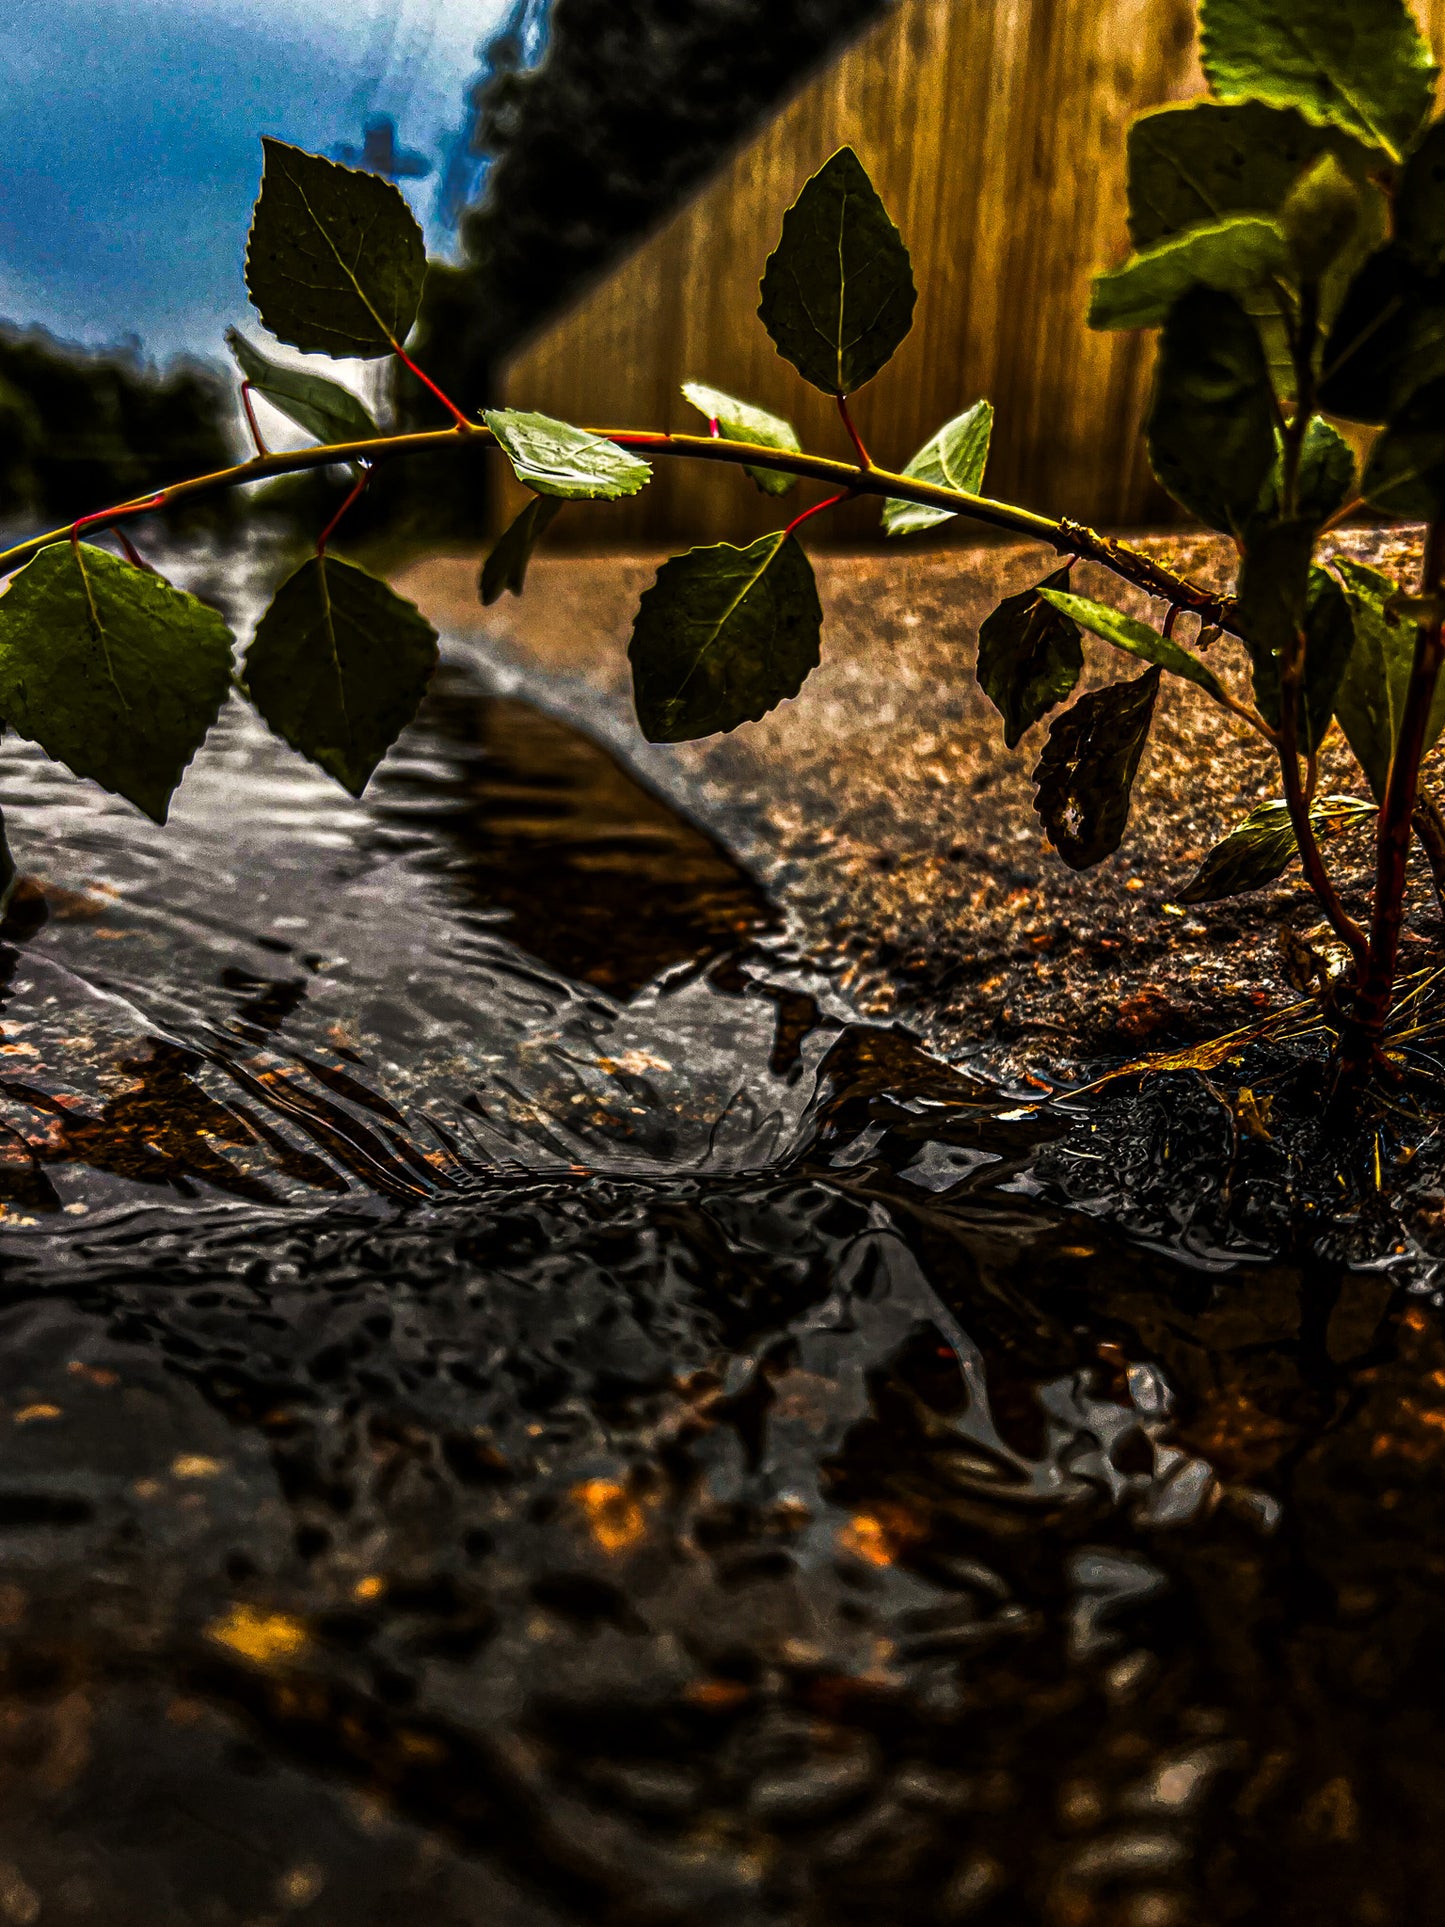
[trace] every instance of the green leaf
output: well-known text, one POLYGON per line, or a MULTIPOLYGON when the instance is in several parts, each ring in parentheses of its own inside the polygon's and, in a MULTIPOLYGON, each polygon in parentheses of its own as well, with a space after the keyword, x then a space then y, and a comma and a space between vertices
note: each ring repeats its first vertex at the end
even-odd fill
POLYGON ((1393 517, 1430 521, 1445 511, 1445 377, 1415 391, 1396 413, 1372 446, 1362 480, 1362 492, 1372 507, 1393 517))
POLYGON ((1156 109, 1135 119, 1128 133, 1128 193, 1130 237, 1135 247, 1142 250, 1179 231, 1239 213, 1276 214, 1302 173, 1324 153, 1333 153, 1356 179, 1362 176, 1370 156, 1337 130, 1314 127, 1293 110, 1273 108, 1251 101, 1229 106, 1206 100, 1156 109))
MULTIPOLYGON (((1208 852, 1198 872, 1176 899, 1183 905, 1226 899, 1264 887, 1282 875, 1299 851, 1286 802, 1272 801, 1257 807, 1208 852)), ((1372 806, 1352 797, 1332 796, 1319 799, 1310 809, 1311 822, 1319 828, 1375 814, 1372 806)))
POLYGON ((1230 294, 1194 288, 1171 308, 1162 336, 1152 404, 1146 430, 1150 461, 1156 475, 1176 500, 1210 526, 1239 535, 1251 519, 1276 455, 1276 412, 1265 353, 1253 321, 1230 294))
POLYGON ((1291 260, 1301 282, 1318 284, 1332 264, 1344 253, 1362 220, 1365 199, 1359 185, 1331 151, 1326 150, 1306 169, 1289 192, 1279 212, 1279 223, 1289 244, 1291 260))
MULTIPOLYGON (((942 427, 911 460, 902 472, 911 478, 972 494, 980 492, 988 455, 993 419, 993 408, 987 400, 981 400, 942 427)), ((888 536, 914 533, 953 518, 954 511, 890 498, 883 505, 883 526, 888 536)))
MULTIPOLYGON (((789 422, 762 409, 701 383, 690 381, 682 385, 683 396, 710 421, 716 420, 723 435, 730 439, 787 451, 801 452, 801 446, 795 430, 789 422)), ((744 472, 764 494, 785 496, 796 484, 796 477, 770 469, 745 466, 744 472)))
MULTIPOLYGON (((1318 414, 1307 425, 1301 447, 1297 480, 1297 505, 1300 516, 1319 527, 1350 499, 1355 473, 1353 453, 1345 439, 1318 414)), ((1257 521, 1278 521, 1283 512, 1285 482, 1283 437, 1276 436, 1276 459, 1262 490, 1256 510, 1257 521)))
POLYGON ((1094 278, 1087 323, 1094 329, 1129 329, 1161 325, 1180 296, 1197 286, 1240 295, 1265 286, 1288 265, 1287 239, 1276 222, 1256 215, 1236 215, 1181 231, 1136 254, 1117 269, 1094 278))
POLYGON ((1113 646, 1196 684, 1218 701, 1226 694, 1214 673, 1198 658, 1149 625, 1091 599, 1045 587, 1038 592, 1053 607, 1113 646))
POLYGON ((849 395, 864 386, 886 365, 911 328, 916 295, 908 252, 855 151, 844 146, 810 180, 784 218, 780 242, 765 266, 758 313, 779 351, 811 384, 829 394, 849 395))
POLYGON ((1156 666, 1135 681, 1115 684, 1082 697, 1052 723, 1046 745, 1032 776, 1037 789, 1034 807, 1051 842, 1069 867, 1079 871, 1095 864, 1118 849, 1127 825, 1132 787, 1153 715, 1161 672, 1156 666))
POLYGON ((1266 525, 1252 531, 1240 571, 1235 615, 1251 656, 1255 701, 1260 714, 1273 726, 1280 724, 1280 658, 1292 648, 1305 622, 1315 530, 1310 520, 1298 518, 1266 525))
POLYGON ((1319 403, 1330 415, 1367 423, 1383 423, 1400 408, 1420 386, 1445 376, 1445 286, 1425 279, 1410 264, 1401 248, 1391 245, 1372 254, 1352 280, 1330 332, 1323 354, 1319 403))
POLYGON ((629 649, 638 719, 649 742, 690 741, 760 719, 784 699, 795 696, 818 660, 822 616, 811 565, 796 537, 777 531, 740 550, 727 544, 695 549, 664 564, 653 586, 642 596, 629 649))
POLYGON ((540 414, 503 409, 485 411, 484 419, 519 480, 535 492, 560 499, 616 499, 637 494, 652 476, 650 466, 613 442, 559 420, 540 414))
POLYGON ((533 497, 498 540, 485 561, 479 580, 479 593, 483 606, 492 606, 507 591, 519 597, 523 592, 527 570, 537 542, 561 509, 562 503, 555 498, 537 495, 533 497))
POLYGON ((345 443, 376 438, 381 431, 359 397, 341 384, 309 371, 286 367, 267 358, 233 327, 227 331, 226 339, 246 381, 273 406, 322 444, 345 443))
POLYGON ((1438 275, 1445 271, 1445 119, 1434 123, 1411 154, 1403 170, 1395 196, 1395 230, 1400 249, 1411 265, 1426 275, 1438 275))
POLYGON ((1304 619, 1306 647, 1300 741, 1307 754, 1318 749, 1333 719, 1338 690, 1352 654, 1354 631, 1350 607, 1337 581, 1324 570, 1314 566, 1309 570, 1304 619))
POLYGON ((230 687, 232 637, 217 612, 161 579, 89 544, 59 543, 45 549, 17 575, 0 603, 0 712, 19 735, 38 743, 48 755, 130 801, 159 824, 165 821, 171 795, 214 721, 230 687))
POLYGON ((399 190, 378 175, 350 169, 277 140, 264 138, 265 167, 247 246, 246 277, 250 297, 267 328, 280 339, 303 350, 338 357, 374 358, 395 352, 414 324, 427 267, 422 232, 399 190))
MULTIPOLYGON (((1382 801, 1399 732, 1415 649, 1416 628, 1407 618, 1386 613, 1399 591, 1393 579, 1367 566, 1338 557, 1333 565, 1339 574, 1353 620, 1354 646, 1335 698, 1335 714, 1377 801, 1382 801)), ((1436 692, 1427 725, 1425 750, 1431 749, 1445 728, 1445 684, 1443 680, 1436 692)))
POLYGON ((272 730, 359 797, 378 763, 415 714, 437 660, 436 632, 414 606, 364 570, 329 556, 310 558, 283 583, 258 625, 244 664, 247 693, 272 730))
POLYGON ((1203 0, 1201 60, 1213 92, 1224 101, 1252 100, 1295 109, 1317 125, 1336 127, 1400 159, 1430 111, 1436 73, 1428 46, 1404 0, 1203 0))
POLYGON ((1042 591, 1068 588, 1071 565, 1066 564, 1037 586, 1006 598, 986 619, 979 630, 977 680, 1003 717, 1005 744, 1012 750, 1030 727, 1074 690, 1082 669, 1083 655, 1078 625, 1043 598, 1042 591))

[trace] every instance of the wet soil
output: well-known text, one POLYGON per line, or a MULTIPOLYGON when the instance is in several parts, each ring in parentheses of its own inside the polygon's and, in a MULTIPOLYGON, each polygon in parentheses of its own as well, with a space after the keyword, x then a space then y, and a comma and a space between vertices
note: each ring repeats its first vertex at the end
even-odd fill
MULTIPOLYGON (((1022 767, 989 746, 965 675, 972 630, 939 560, 823 562, 832 625, 827 668, 783 717, 710 746, 646 752, 623 712, 616 633, 643 567, 546 564, 503 628, 460 613, 473 564, 433 568, 419 589, 447 622, 448 667, 364 801, 352 802, 231 707, 161 831, 5 739, 0 792, 25 879, 0 938, 0 1920, 76 1927, 474 1927, 947 1927, 1405 1926, 1444 1913, 1442 1690, 1445 1319, 1429 1249, 1401 1242, 1366 1169, 1347 1171, 1329 1235, 1281 1237, 1279 1152, 1191 1078, 1040 1107, 1061 1068, 1220 1018, 1208 971, 1244 1011, 1281 993, 1272 935, 1238 935, 1215 964, 1139 855, 1176 874, 1265 773, 1180 704, 1165 715, 1127 853, 1081 882, 1043 860, 1022 767), (1164 807, 1188 743, 1204 743, 1215 788, 1164 807), (1137 1035, 1130 1013, 1154 984, 1171 1014, 1137 1035)), ((1015 587, 1031 558, 996 551, 987 566, 1015 587)))
MULTIPOLYGON (((682 808, 716 829, 769 886, 802 946, 843 962, 838 979, 871 1015, 903 1018, 948 1055, 1069 1077, 1096 1060, 1216 1035, 1300 995, 1282 930, 1328 950, 1328 933, 1296 871, 1247 901, 1184 908, 1174 901, 1211 845, 1258 802, 1279 794, 1270 752, 1191 687, 1171 680, 1162 692, 1123 849, 1082 876, 1069 871, 1043 839, 1028 778, 1047 730, 1039 724, 1013 753, 1003 747, 1000 718, 974 682, 977 625, 1001 598, 1042 577, 1057 561, 1037 546, 997 545, 815 557, 825 615, 822 664, 798 696, 760 723, 695 745, 647 746, 631 717, 626 648, 633 613, 660 557, 538 558, 524 599, 480 610, 472 559, 426 562, 402 577, 405 588, 484 662, 606 739, 682 808)), ((1215 587, 1232 581, 1234 550, 1219 538, 1144 536, 1140 545, 1215 587)), ((1340 549, 1412 579, 1420 548, 1414 532, 1350 531, 1335 538, 1340 549)), ((1367 892, 1372 858, 1366 831, 1334 839, 1329 856, 1350 903, 1367 892)), ((1423 873, 1407 965, 1434 954, 1438 926, 1423 873)), ((1075 586, 1147 615, 1149 605, 1102 571, 1081 564, 1075 586)), ((1352 757, 1337 740, 1322 756, 1321 790, 1361 788, 1352 757)), ((1118 678, 1120 657, 1105 645, 1086 640, 1086 688, 1118 678)))

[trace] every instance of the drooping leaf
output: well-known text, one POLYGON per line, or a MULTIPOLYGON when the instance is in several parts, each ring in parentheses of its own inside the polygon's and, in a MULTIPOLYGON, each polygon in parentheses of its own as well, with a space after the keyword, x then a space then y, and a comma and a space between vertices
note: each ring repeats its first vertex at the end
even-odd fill
MULTIPOLYGON (((690 381, 682 385, 683 396, 708 419, 717 421, 724 437, 761 446, 800 453, 801 447, 794 427, 784 419, 702 383, 690 381)), ((770 469, 746 466, 744 472, 764 494, 785 496, 796 484, 796 477, 770 469)))
POLYGON ((1353 650, 1354 630, 1350 607, 1337 581, 1320 567, 1310 567, 1304 617, 1306 647, 1300 741, 1306 753, 1313 753, 1319 746, 1333 718, 1338 691, 1353 650))
MULTIPOLYGON (((1298 514, 1318 528, 1349 500, 1355 475, 1353 453, 1345 439, 1318 414, 1307 425, 1300 452, 1296 486, 1298 514)), ((1265 522, 1277 520, 1284 514, 1285 479, 1283 439, 1276 436, 1276 458, 1260 496, 1253 519, 1265 522)))
MULTIPOLYGON (((1226 899, 1259 889, 1279 878, 1299 852, 1286 802, 1278 800, 1257 806, 1207 854, 1199 869, 1176 901, 1185 905, 1226 899)), ((1347 822, 1375 814, 1372 806, 1352 797, 1330 796, 1318 800, 1310 810, 1312 824, 1318 827, 1347 822)))
POLYGON ((1048 838, 1071 869, 1082 870, 1095 864, 1118 849, 1127 825, 1133 782, 1150 728, 1162 670, 1154 666, 1133 682, 1118 683, 1083 696, 1051 724, 1048 739, 1032 778, 1037 790, 1034 807, 1048 838))
POLYGON ((264 138, 265 167, 246 252, 246 278, 251 300, 269 331, 302 350, 340 357, 374 358, 395 352, 415 321, 426 270, 425 247, 421 229, 397 188, 374 173, 354 170, 282 142, 264 138))
MULTIPOLYGON (((1345 558, 1336 558, 1333 567, 1338 571, 1353 620, 1354 645, 1335 697, 1335 714, 1377 800, 1382 802, 1402 718, 1416 642, 1416 627, 1404 616, 1386 612, 1399 591, 1394 581, 1378 571, 1345 558)), ((1445 728, 1445 684, 1443 680, 1436 692, 1427 725, 1425 749, 1432 748, 1445 728)))
POLYGON ((307 370, 287 367, 268 358, 234 328, 227 330, 226 339, 246 381, 273 406, 322 444, 344 443, 375 438, 381 431, 360 398, 341 384, 307 370))
POLYGON ((849 395, 864 386, 886 365, 911 328, 916 294, 908 252, 855 151, 844 146, 810 180, 784 218, 780 241, 765 268, 758 313, 779 351, 811 384, 829 394, 849 395))
POLYGON ((976 679, 1004 719, 1004 741, 1011 750, 1033 724, 1074 690, 1083 667, 1083 654, 1078 626, 1043 597, 1043 590, 1068 588, 1071 565, 1066 564, 1037 586, 1006 598, 981 624, 979 635, 976 679))
POLYGON ((1395 517, 1430 521, 1445 509, 1445 377, 1416 390, 1395 413, 1371 448, 1360 487, 1367 501, 1377 510, 1395 517))
POLYGON ((358 797, 381 759, 416 712, 437 659, 436 632, 415 607, 369 573, 330 556, 310 558, 284 582, 259 623, 245 660, 246 692, 272 730, 358 797))
POLYGON ((479 593, 483 606, 492 606, 507 591, 519 597, 523 592, 527 570, 537 542, 561 509, 562 503, 556 498, 538 495, 532 498, 494 545, 483 566, 479 580, 479 593))
POLYGON ((637 494, 651 477, 651 466, 612 441, 548 416, 507 409, 488 410, 483 417, 519 481, 538 493, 562 499, 616 499, 637 494))
POLYGON ((1278 727, 1281 710, 1281 660, 1294 646, 1305 622, 1315 530, 1311 521, 1295 517, 1252 530, 1239 575, 1235 615, 1251 658, 1256 707, 1267 722, 1278 727))
POLYGON ((1427 279, 1412 267, 1401 248, 1392 245, 1372 253, 1352 280, 1329 334, 1322 357, 1319 403, 1329 414, 1364 423, 1384 423, 1421 387, 1445 376, 1445 283, 1427 279))
POLYGON ((1217 700, 1224 696, 1223 686, 1204 662, 1151 626, 1099 602, 1059 590, 1044 587, 1039 592, 1045 601, 1086 629, 1128 654, 1156 665, 1196 684, 1217 700))
POLYGON ((1192 288, 1203 287, 1240 296, 1265 285, 1286 267, 1288 251, 1284 234, 1275 221, 1249 213, 1204 223, 1172 235, 1132 256, 1121 267, 1094 278, 1087 323, 1094 329, 1129 329, 1161 325, 1178 299, 1192 288))
POLYGON ((641 598, 629 650, 638 720, 649 742, 690 741, 760 719, 784 699, 795 696, 818 661, 822 616, 811 565, 797 538, 777 531, 740 550, 727 544, 695 549, 664 564, 651 588, 641 598))
POLYGON ((1313 126, 1297 113, 1251 101, 1228 105, 1206 100, 1158 108, 1135 119, 1128 133, 1129 232, 1134 246, 1140 250, 1194 225, 1241 213, 1275 215, 1304 170, 1326 152, 1333 153, 1358 180, 1370 160, 1365 150, 1337 130, 1313 126))
POLYGON ((1316 124, 1335 127, 1398 158, 1404 154, 1430 110, 1436 72, 1428 47, 1405 0, 1203 0, 1201 60, 1212 90, 1223 101, 1253 100, 1295 109, 1316 124))
MULTIPOLYGON (((918 480, 975 494, 981 489, 989 448, 993 419, 992 404, 982 399, 941 428, 910 461, 902 473, 918 480)), ((883 526, 888 536, 914 533, 953 518, 953 511, 889 498, 883 505, 883 526)))
POLYGON ((1162 336, 1153 399, 1146 432, 1151 466, 1171 495, 1208 525, 1239 535, 1253 516, 1276 453, 1275 411, 1266 357, 1255 325, 1233 296, 1206 289, 1193 289, 1171 308, 1162 336))
POLYGON ((166 820, 170 797, 218 714, 230 686, 232 637, 220 614, 146 570, 137 569, 93 545, 60 543, 45 549, 16 576, 0 603, 0 713, 19 735, 38 743, 49 756, 132 802, 159 824, 166 820))

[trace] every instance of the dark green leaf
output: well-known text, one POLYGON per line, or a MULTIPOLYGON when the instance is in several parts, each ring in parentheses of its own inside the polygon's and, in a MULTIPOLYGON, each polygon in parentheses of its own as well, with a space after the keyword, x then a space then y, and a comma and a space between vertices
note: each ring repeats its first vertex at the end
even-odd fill
POLYGON ((1118 849, 1127 825, 1132 787, 1152 719, 1161 673, 1155 666, 1134 682, 1117 683, 1082 697, 1051 724, 1047 743, 1031 778, 1038 788, 1034 807, 1051 842, 1069 867, 1079 871, 1095 864, 1118 849))
POLYGON ((381 431, 362 402, 354 393, 337 382, 305 370, 286 367, 267 358, 233 327, 225 337, 247 383, 273 406, 322 444, 344 443, 375 438, 381 431))
POLYGON ((1305 170, 1288 194, 1279 212, 1279 223, 1289 244, 1292 263, 1301 281, 1318 284, 1332 264, 1344 253, 1361 223, 1365 199, 1359 185, 1334 154, 1326 150, 1305 170))
POLYGON ((1119 268, 1096 277, 1092 285, 1088 324, 1095 329, 1127 329, 1161 325, 1178 299, 1190 289, 1202 287, 1240 295, 1262 287, 1286 268, 1288 251, 1284 233, 1274 221, 1255 215, 1234 215, 1179 232, 1134 255, 1119 268))
POLYGON ((766 264, 758 313, 779 351, 811 384, 829 394, 850 394, 861 388, 886 365, 911 328, 916 296, 908 251, 853 148, 844 146, 808 183, 784 219, 779 245, 766 264))
POLYGON ((1252 531, 1240 571, 1235 614, 1251 656, 1256 707, 1267 722, 1276 727, 1280 720, 1280 661, 1294 646, 1305 621, 1315 529, 1310 520, 1296 519, 1274 523, 1252 531))
POLYGON ((1122 651, 1156 665, 1196 684, 1218 701, 1225 693, 1217 677, 1201 660, 1151 626, 1094 600, 1044 587, 1039 594, 1056 609, 1122 651))
POLYGON ((1425 383, 1445 377, 1445 284, 1428 281, 1411 267, 1400 247, 1392 246, 1372 254, 1353 279, 1329 334, 1323 356, 1319 404, 1332 415, 1360 422, 1383 423, 1425 383))
POLYGON ((651 477, 651 466, 609 440, 545 415, 503 409, 486 411, 484 418, 513 469, 517 479, 536 492, 561 499, 614 499, 637 494, 651 477))
POLYGON ((1415 391, 1396 413, 1372 446, 1362 481, 1362 492, 1372 507, 1394 517, 1430 521, 1445 511, 1445 377, 1415 391))
MULTIPOLYGON (((1265 886, 1281 876, 1299 851, 1286 802, 1273 801, 1258 806, 1207 854, 1200 868, 1177 900, 1183 905, 1227 899, 1265 886)), ((1321 799, 1310 809, 1312 823, 1318 828, 1375 814, 1371 806, 1355 799, 1334 796, 1321 799)))
POLYGON ((484 563, 479 582, 480 597, 484 606, 491 606, 506 592, 521 596, 528 567, 537 542, 563 506, 558 499, 539 495, 533 497, 496 543, 484 563))
POLYGON ((1407 160, 1395 195, 1395 230, 1400 249, 1411 265, 1426 275, 1438 275, 1445 271, 1445 119, 1434 123, 1407 160))
POLYGON ((437 659, 436 632, 415 607, 367 572, 329 556, 309 558, 281 587, 259 623, 244 664, 248 695, 273 731, 359 797, 378 763, 416 712, 437 659))
POLYGON ((1309 571, 1304 620, 1306 647, 1300 741, 1307 754, 1316 751, 1333 719, 1338 690, 1352 653, 1354 633, 1350 607, 1338 583, 1324 570, 1313 566, 1309 571))
MULTIPOLYGON (((1341 557, 1333 563, 1340 576, 1353 620, 1354 646, 1335 698, 1335 714, 1377 800, 1382 802, 1401 722, 1416 644, 1416 626, 1404 617, 1387 613, 1388 606, 1398 594, 1396 582, 1376 570, 1341 557)), ((1436 692, 1427 726, 1425 749, 1431 748, 1445 729, 1445 684, 1443 680, 1436 692)))
MULTIPOLYGON (((910 461, 902 473, 919 480, 973 494, 980 492, 987 460, 993 420, 993 408, 987 400, 981 400, 940 429, 910 461)), ((889 498, 884 504, 882 521, 886 534, 897 535, 917 532, 953 518, 953 511, 889 498)))
MULTIPOLYGON (((1354 484, 1354 456, 1346 440, 1320 416, 1314 416, 1307 426, 1301 448, 1297 481, 1297 506, 1300 518, 1310 520, 1317 529, 1348 501, 1354 484)), ((1284 452, 1282 438, 1277 437, 1276 459, 1262 491, 1254 519, 1263 522, 1279 520, 1284 510, 1284 452)))
POLYGON ((1030 727, 1074 690, 1082 668, 1083 656, 1078 626, 1044 599, 1040 591, 1068 588, 1071 566, 1066 564, 1037 586, 1006 598, 980 626, 977 664, 977 681, 1003 717, 1005 743, 1011 750, 1030 727))
POLYGON ((743 550, 726 544, 695 549, 666 563, 640 602, 629 650, 638 720, 649 742, 690 741, 759 719, 785 699, 796 695, 818 660, 822 616, 811 566, 797 538, 781 532, 764 536, 743 550))
MULTIPOLYGON (((724 437, 757 445, 800 453, 801 445, 790 422, 702 383, 688 381, 681 386, 684 397, 710 421, 716 420, 724 437)), ((744 472, 764 494, 785 496, 796 484, 796 477, 770 469, 745 466, 744 472)))
POLYGON ((1147 434, 1151 464, 1160 481, 1178 501, 1208 525, 1239 535, 1252 517, 1276 454, 1275 411, 1266 358, 1255 325, 1233 296, 1197 288, 1183 296, 1169 313, 1162 340, 1147 434))
POLYGON ((376 174, 352 170, 279 141, 264 138, 265 168, 247 247, 246 276, 250 297, 269 331, 304 351, 343 357, 373 358, 392 353, 405 339, 415 320, 426 269, 423 234, 399 190, 376 174))
POLYGON ((1156 109, 1134 120, 1128 135, 1129 232, 1135 248, 1143 249, 1186 228, 1243 212, 1274 216, 1304 170, 1326 152, 1334 153, 1358 179, 1370 158, 1357 144, 1335 130, 1313 127, 1297 113, 1250 102, 1228 105, 1206 100, 1156 109))
POLYGON ((1399 159, 1430 111, 1436 71, 1428 47, 1405 0, 1202 0, 1202 66, 1215 94, 1224 101, 1252 100, 1297 109, 1313 123, 1337 127, 1399 159))
POLYGON ((217 612, 156 576, 91 545, 60 543, 43 550, 15 579, 0 603, 0 712, 19 735, 39 743, 49 756, 134 803, 156 822, 165 822, 170 797, 219 712, 230 686, 232 637, 217 612))

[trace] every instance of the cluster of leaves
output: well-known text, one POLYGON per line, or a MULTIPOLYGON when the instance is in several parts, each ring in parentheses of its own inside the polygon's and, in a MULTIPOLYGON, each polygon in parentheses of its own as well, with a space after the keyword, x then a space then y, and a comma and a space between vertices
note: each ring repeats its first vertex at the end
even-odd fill
MULTIPOLYGON (((1279 749, 1288 801, 1256 809, 1208 858, 1186 894, 1197 901, 1258 887, 1283 872, 1309 826, 1355 820, 1375 805, 1300 791, 1298 770, 1337 720, 1378 803, 1384 798, 1407 710, 1417 623, 1439 616, 1379 572, 1342 558, 1317 566, 1319 537, 1353 504, 1445 521, 1445 122, 1430 121, 1436 71, 1404 0, 1203 0, 1204 61, 1211 97, 1144 115, 1129 136, 1129 211, 1134 254, 1094 284, 1093 325, 1161 330, 1148 440, 1155 471, 1186 508, 1239 545, 1240 581, 1220 627, 1185 647, 1172 632, 1075 592, 1069 562, 997 608, 980 629, 977 675, 1011 745, 1056 710, 1034 772, 1039 816, 1064 861, 1083 869, 1118 848, 1163 675, 1177 676, 1250 723, 1279 749), (1085 630, 1143 666, 1140 674, 1078 696, 1085 630), (1204 657, 1224 628, 1242 645, 1248 693, 1236 693, 1204 657), (1326 412, 1379 429, 1362 474, 1326 412)), ((75 538, 40 551, 0 600, 0 716, 52 755, 163 820, 174 788, 234 685, 280 736, 357 795, 419 703, 436 656, 436 636, 415 608, 366 571, 319 551, 280 586, 237 673, 221 617, 149 571, 75 538)), ((743 548, 718 543, 672 558, 640 601, 629 651, 638 719, 650 741, 686 741, 758 719, 798 691, 820 657, 822 611, 796 520, 743 548)), ((394 186, 270 140, 246 258, 248 290, 263 323, 280 342, 332 357, 405 357, 427 270, 421 232, 394 186)), ((758 314, 782 357, 839 405, 883 370, 910 330, 917 298, 907 249, 857 156, 844 147, 803 187, 762 276, 758 314)), ((535 543, 566 503, 626 498, 650 482, 645 434, 611 439, 532 412, 495 408, 483 421, 530 498, 482 569, 482 600, 521 591, 535 543)), ((876 470, 860 447, 850 483, 882 496, 884 532, 906 537, 969 509, 1055 532, 1066 550, 1070 528, 981 500, 993 410, 979 400, 933 435, 898 477, 876 470)), ((358 396, 330 378, 285 365, 236 332, 231 344, 246 382, 322 444, 358 461, 380 432, 358 396)), ((683 392, 764 493, 781 497, 809 463, 789 422, 693 381, 683 392)), ((1427 749, 1445 725, 1441 696, 1422 731, 1427 749)))

